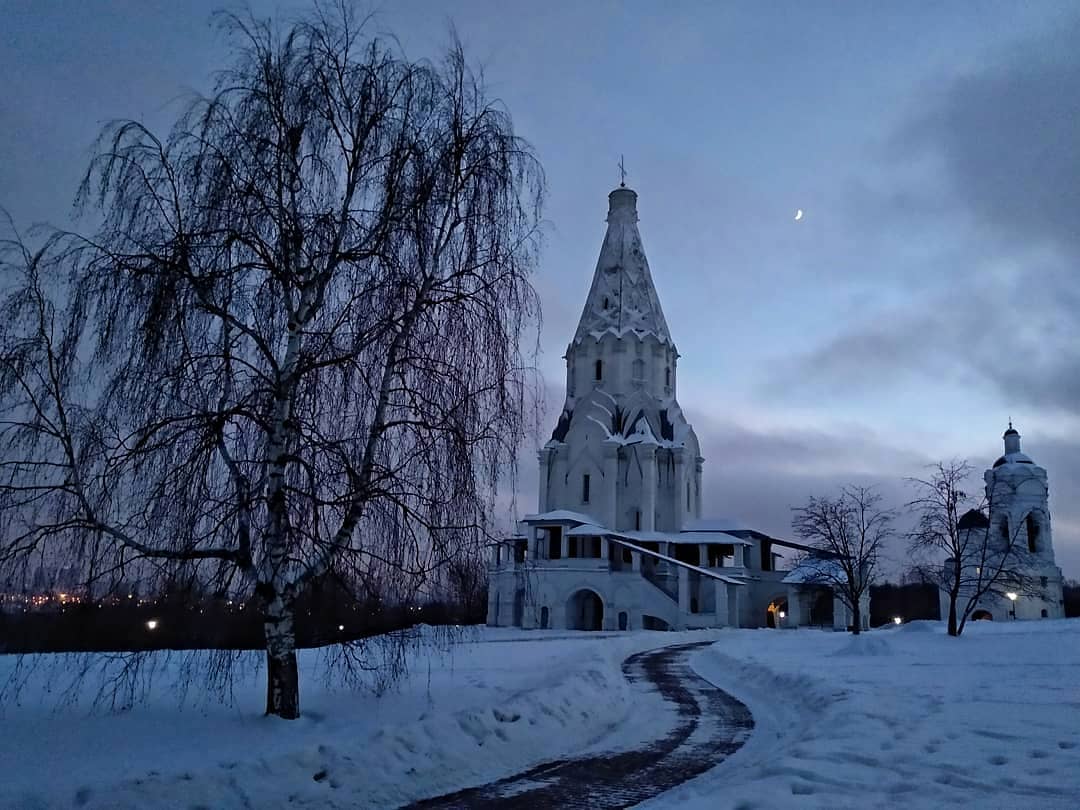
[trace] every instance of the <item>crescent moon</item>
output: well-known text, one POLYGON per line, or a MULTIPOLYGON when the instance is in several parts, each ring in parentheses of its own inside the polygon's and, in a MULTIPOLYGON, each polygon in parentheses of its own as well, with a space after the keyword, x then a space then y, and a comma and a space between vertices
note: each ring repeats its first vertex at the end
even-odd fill
POLYGON ((801 220, 803 217, 804 213, 802 209, 797 209, 794 219, 797 221, 801 220))

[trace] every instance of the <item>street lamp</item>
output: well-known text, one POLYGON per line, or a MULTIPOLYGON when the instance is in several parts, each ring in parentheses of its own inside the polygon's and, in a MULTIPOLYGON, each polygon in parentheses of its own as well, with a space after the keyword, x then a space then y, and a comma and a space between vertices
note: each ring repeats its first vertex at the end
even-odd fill
POLYGON ((152 619, 146 622, 147 629, 153 631, 158 627, 158 620, 152 619))
POLYGON ((1017 592, 1007 592, 1006 597, 1010 600, 1011 604, 1010 609, 1010 615, 1014 620, 1016 619, 1015 606, 1016 601, 1018 597, 1017 592))
POLYGON ((901 625, 903 621, 902 617, 898 616, 894 616, 896 617, 893 617, 893 623, 897 625, 901 625))

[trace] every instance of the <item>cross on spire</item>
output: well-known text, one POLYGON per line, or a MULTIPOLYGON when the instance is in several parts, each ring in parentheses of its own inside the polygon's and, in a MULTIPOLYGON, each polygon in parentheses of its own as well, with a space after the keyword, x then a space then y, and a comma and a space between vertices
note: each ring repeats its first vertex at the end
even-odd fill
POLYGON ((618 165, 620 172, 620 187, 625 189, 626 172, 624 162, 624 156, 620 154, 620 160, 618 165))

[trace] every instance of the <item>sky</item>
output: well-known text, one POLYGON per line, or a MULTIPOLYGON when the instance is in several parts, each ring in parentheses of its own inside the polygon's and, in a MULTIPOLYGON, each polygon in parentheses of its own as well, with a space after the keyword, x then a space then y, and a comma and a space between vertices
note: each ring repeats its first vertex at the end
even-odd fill
MULTIPOLYGON (((1080 48, 1080 10, 1074 2, 736 3, 402 1, 371 5, 374 31, 395 34, 410 58, 437 58, 452 26, 544 166, 548 183, 544 250, 535 280, 544 309, 539 365, 547 384, 550 426, 563 400, 563 353, 579 317, 602 240, 608 192, 619 183, 618 161, 624 155, 628 185, 638 191, 641 234, 663 308, 680 355, 678 398, 703 443, 707 512, 735 516, 776 536, 791 537, 791 508, 847 483, 874 484, 898 507, 913 496, 905 477, 926 475, 934 461, 964 457, 983 470, 1002 452, 1001 436, 1010 417, 1021 432, 1024 450, 1048 470, 1055 549, 1066 578, 1080 578, 1080 48)), ((21 228, 40 221, 68 227, 72 200, 100 126, 114 118, 137 118, 163 133, 189 94, 207 90, 229 53, 210 16, 223 2, 82 2, 5 0, 0 29, 0 201, 21 228)), ((519 500, 529 512, 535 500, 535 455, 525 453, 519 500)), ((288 15, 305 5, 252 1, 256 15, 288 15)), ((904 567, 899 545, 892 564, 904 567)))

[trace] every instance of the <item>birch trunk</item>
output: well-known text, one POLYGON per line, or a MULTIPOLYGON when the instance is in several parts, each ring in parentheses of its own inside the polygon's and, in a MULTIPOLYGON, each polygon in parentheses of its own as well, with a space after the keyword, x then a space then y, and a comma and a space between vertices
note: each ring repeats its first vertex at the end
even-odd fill
POLYGON ((264 627, 267 655, 267 691, 266 714, 288 719, 297 719, 299 715, 299 687, 295 640, 294 605, 277 594, 267 604, 264 627))

